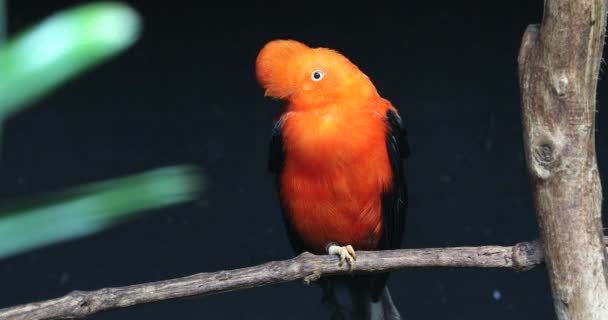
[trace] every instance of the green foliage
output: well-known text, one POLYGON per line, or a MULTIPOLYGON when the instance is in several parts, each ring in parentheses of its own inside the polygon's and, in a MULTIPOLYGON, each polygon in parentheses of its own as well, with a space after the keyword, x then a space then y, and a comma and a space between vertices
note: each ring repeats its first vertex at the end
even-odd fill
MULTIPOLYGON (((140 19, 137 13, 125 4, 113 2, 95 2, 74 7, 54 14, 14 38, 4 41, 0 38, 0 125, 9 117, 22 110, 70 79, 126 49, 136 41, 140 30, 140 19)), ((150 212, 154 209, 185 202, 196 198, 202 189, 202 178, 197 169, 187 164, 153 170, 126 177, 88 184, 67 190, 12 202, 0 208, 0 259, 32 249, 100 231, 139 213, 150 212)), ((0 0, 0 11, 4 11, 4 1, 0 0)), ((0 21, 0 30, 5 25, 6 21, 0 21)))
POLYGON ((134 10, 122 3, 105 3, 101 2, 83 5, 54 14, 35 26, 14 38, 9 40, 0 49, 0 120, 29 105, 44 94, 88 68, 124 50, 136 41, 140 28, 140 19, 134 10))
POLYGON ((174 204, 189 200, 196 196, 202 185, 195 167, 184 166, 176 166, 152 170, 145 173, 85 185, 61 192, 41 196, 12 204, 0 211, 0 258, 43 245, 94 233, 132 216, 137 213, 148 212, 147 210, 174 204))

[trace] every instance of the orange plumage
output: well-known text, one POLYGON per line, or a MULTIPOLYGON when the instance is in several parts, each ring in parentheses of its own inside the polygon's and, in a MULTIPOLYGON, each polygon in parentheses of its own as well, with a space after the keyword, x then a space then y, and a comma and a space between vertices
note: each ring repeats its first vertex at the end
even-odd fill
POLYGON ((285 153, 284 166, 278 180, 281 199, 293 228, 308 250, 322 254, 328 242, 336 242, 341 245, 351 244, 356 250, 375 250, 383 231, 381 197, 382 193, 391 187, 393 176, 386 148, 387 125, 385 120, 387 111, 394 108, 388 101, 380 97, 370 79, 345 57, 334 50, 323 48, 312 48, 293 40, 277 40, 269 43, 260 51, 256 63, 257 76, 267 95, 287 101, 285 110, 281 115, 283 144, 285 153), (315 71, 322 71, 321 79, 315 79, 315 71))

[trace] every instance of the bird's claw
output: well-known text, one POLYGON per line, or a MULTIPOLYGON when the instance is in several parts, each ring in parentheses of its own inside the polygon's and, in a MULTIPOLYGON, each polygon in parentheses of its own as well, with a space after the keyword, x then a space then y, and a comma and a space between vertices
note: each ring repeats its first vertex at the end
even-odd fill
POLYGON ((340 246, 333 244, 327 248, 328 254, 333 255, 337 255, 341 258, 339 264, 341 267, 346 260, 349 265, 350 271, 354 270, 353 269, 356 258, 356 253, 351 245, 344 246, 340 246))

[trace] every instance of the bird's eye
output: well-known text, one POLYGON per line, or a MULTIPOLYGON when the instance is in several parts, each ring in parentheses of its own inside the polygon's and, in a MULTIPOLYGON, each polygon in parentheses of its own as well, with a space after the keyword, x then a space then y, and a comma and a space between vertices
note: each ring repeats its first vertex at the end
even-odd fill
POLYGON ((311 80, 312 79, 314 81, 320 81, 324 76, 324 72, 320 70, 316 70, 312 72, 311 80))

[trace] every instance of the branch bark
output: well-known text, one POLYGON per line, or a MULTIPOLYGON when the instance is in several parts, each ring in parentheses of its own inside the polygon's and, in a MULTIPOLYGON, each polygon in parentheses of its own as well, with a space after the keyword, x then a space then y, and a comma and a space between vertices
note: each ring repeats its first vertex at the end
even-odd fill
MULTIPOLYGON (((308 284, 325 276, 350 273, 349 268, 346 264, 339 267, 337 257, 304 253, 292 259, 270 262, 256 266, 232 270, 197 274, 185 277, 161 281, 114 288, 106 288, 94 291, 75 291, 59 298, 12 307, 0 309, 0 319, 23 320, 81 319, 99 312, 136 305, 194 296, 202 296, 263 286, 302 279, 308 284)), ((520 271, 528 270, 543 262, 542 246, 536 241, 519 243, 514 246, 498 246, 464 247, 433 249, 408 249, 366 252, 358 252, 358 257, 353 269, 352 273, 366 273, 391 271, 409 267, 455 267, 504 268, 520 271)))
POLYGON ((606 21, 606 0, 546 0, 542 25, 530 25, 524 33, 519 56, 519 68, 525 150, 531 184, 533 189, 541 238, 547 258, 547 265, 557 317, 561 320, 572 319, 608 319, 608 295, 606 253, 602 242, 601 201, 602 194, 595 153, 595 107, 596 89, 603 45, 606 21))

